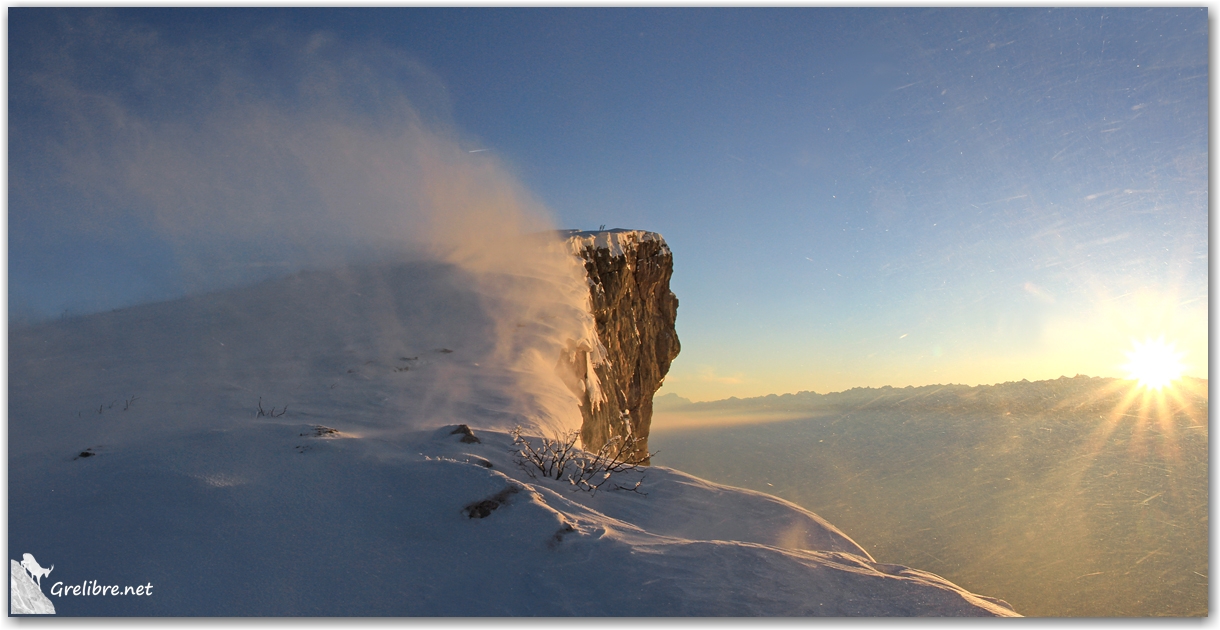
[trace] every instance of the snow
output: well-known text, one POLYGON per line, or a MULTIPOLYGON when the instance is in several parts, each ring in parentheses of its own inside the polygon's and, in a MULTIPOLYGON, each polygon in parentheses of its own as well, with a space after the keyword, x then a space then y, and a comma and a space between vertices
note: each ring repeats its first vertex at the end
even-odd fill
POLYGON ((554 371, 564 344, 588 332, 568 276, 478 269, 468 264, 404 261, 333 271, 309 271, 239 289, 10 330, 9 555, 32 554, 55 571, 41 586, 49 595, 54 584, 153 585, 149 596, 51 596, 58 615, 662 616, 667 615, 1012 615, 1010 610, 925 572, 876 561, 833 525, 793 504, 762 493, 721 486, 658 465, 624 476, 642 492, 583 492, 561 481, 536 478, 517 461, 509 431, 519 425, 530 440, 577 429, 581 418, 576 398, 554 371), (479 441, 462 441, 457 424, 468 424, 479 441), (480 519, 470 507, 486 501, 497 504, 480 519))
POLYGON ((624 252, 632 249, 640 243, 654 241, 660 242, 664 251, 668 252, 669 248, 660 234, 647 231, 616 228, 608 230, 588 231, 571 230, 560 233, 569 238, 568 242, 571 251, 574 255, 586 248, 605 249, 609 251, 611 256, 621 256, 624 252))

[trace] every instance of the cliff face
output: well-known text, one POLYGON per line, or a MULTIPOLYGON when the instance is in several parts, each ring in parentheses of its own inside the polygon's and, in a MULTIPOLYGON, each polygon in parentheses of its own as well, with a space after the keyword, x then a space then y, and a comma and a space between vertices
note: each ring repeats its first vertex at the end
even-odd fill
POLYGON ((613 436, 634 436, 637 440, 635 456, 647 464, 647 442, 652 416, 652 400, 680 347, 675 328, 678 299, 669 289, 673 260, 671 251, 660 235, 652 232, 617 230, 569 233, 568 244, 573 254, 583 259, 588 278, 591 310, 596 325, 597 347, 572 346, 560 361, 570 386, 580 399, 583 421, 580 438, 586 450, 597 450, 613 436))

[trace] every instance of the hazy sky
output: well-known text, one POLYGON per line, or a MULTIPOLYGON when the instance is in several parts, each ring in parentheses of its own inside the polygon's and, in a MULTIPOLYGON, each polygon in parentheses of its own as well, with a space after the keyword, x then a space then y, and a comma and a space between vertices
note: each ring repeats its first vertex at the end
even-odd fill
MULTIPOLYGON (((1190 374, 1207 377, 1208 26, 1206 9, 814 9, 637 9, 131 10, 114 12, 9 9, 9 292, 11 317, 24 320, 101 310, 177 295, 193 286, 183 278, 205 258, 183 256, 181 242, 213 240, 229 253, 266 248, 268 268, 290 256, 267 238, 279 227, 254 226, 249 241, 216 238, 205 225, 177 224, 167 238, 162 209, 140 213, 125 206, 178 204, 183 191, 224 189, 235 200, 266 181, 230 182, 242 164, 281 160, 270 141, 252 155, 232 155, 223 141, 183 154, 202 138, 282 133, 328 112, 372 137, 397 134, 392 95, 408 95, 414 118, 445 129, 471 155, 494 155, 565 228, 625 227, 660 231, 673 249, 681 351, 663 390, 698 400, 859 386, 985 383, 1076 375, 1119 376, 1132 339, 1163 336, 1184 352, 1190 374), (190 189, 149 182, 137 200, 107 188, 129 154, 174 141, 161 180, 190 169, 190 189)), ((272 203, 309 205, 310 169, 284 168, 289 180, 258 192, 272 203)), ((308 212, 285 231, 309 224, 308 212)))

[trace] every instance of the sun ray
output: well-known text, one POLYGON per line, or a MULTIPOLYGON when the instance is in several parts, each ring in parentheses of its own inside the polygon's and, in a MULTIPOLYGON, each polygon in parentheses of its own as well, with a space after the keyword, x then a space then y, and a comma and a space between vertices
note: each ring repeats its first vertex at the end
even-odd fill
POLYGON ((1163 336, 1155 340, 1149 338, 1142 341, 1131 339, 1132 349, 1124 352, 1129 362, 1121 367, 1129 373, 1127 378, 1137 380, 1141 387, 1153 390, 1160 390, 1180 378, 1185 369, 1181 362, 1184 353, 1177 352, 1174 343, 1166 343, 1163 336))

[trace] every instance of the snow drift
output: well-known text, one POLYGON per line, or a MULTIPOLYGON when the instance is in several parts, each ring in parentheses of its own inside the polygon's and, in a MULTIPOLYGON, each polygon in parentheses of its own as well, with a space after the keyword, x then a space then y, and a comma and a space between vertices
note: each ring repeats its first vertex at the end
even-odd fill
MULTIPOLYGON (((452 264, 418 261, 300 274, 244 288, 11 330, 9 550, 57 567, 50 583, 119 585, 153 584, 152 595, 140 597, 51 596, 57 613, 68 615, 1013 615, 1003 603, 967 592, 930 573, 875 561, 846 535, 812 513, 768 495, 712 484, 660 466, 634 473, 640 492, 581 492, 559 481, 541 479, 519 463, 506 428, 523 424, 529 437, 579 425, 577 400, 554 373, 556 328, 546 309, 530 312, 508 309, 482 292, 487 278, 452 264), (458 422, 473 427, 473 438, 453 432, 458 422)), ((502 280, 534 287, 545 279, 506 275, 502 280)))

